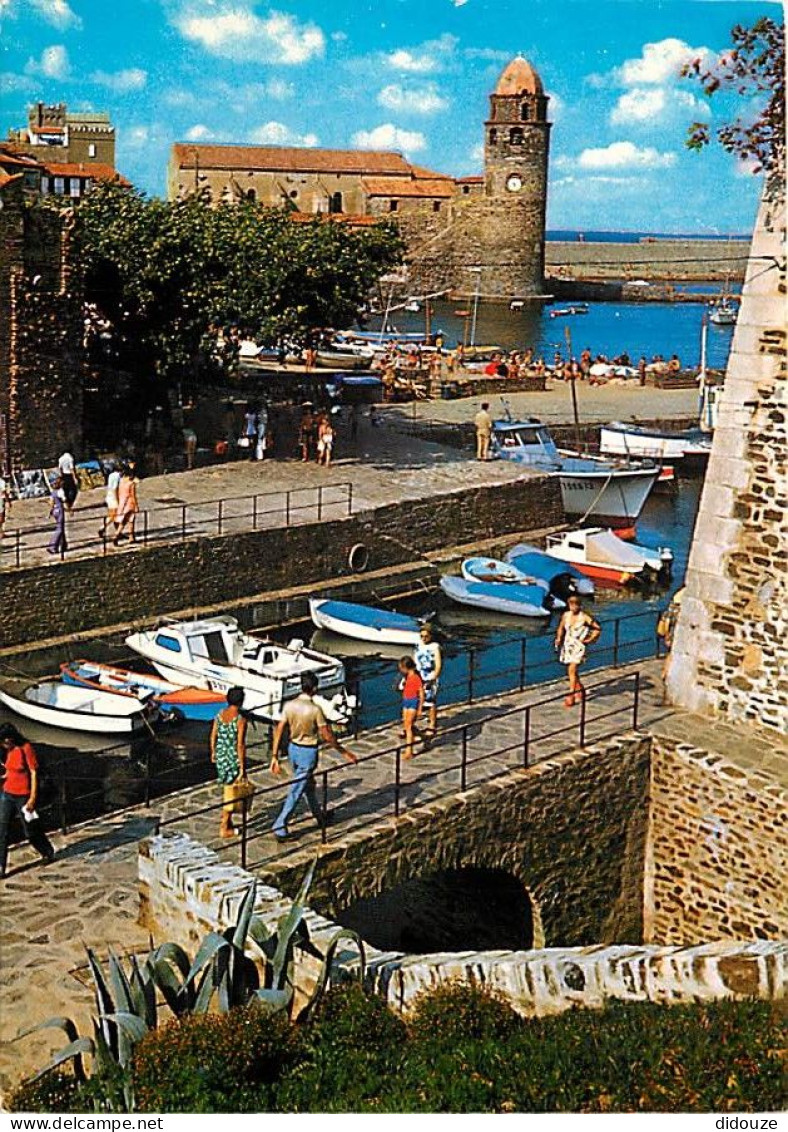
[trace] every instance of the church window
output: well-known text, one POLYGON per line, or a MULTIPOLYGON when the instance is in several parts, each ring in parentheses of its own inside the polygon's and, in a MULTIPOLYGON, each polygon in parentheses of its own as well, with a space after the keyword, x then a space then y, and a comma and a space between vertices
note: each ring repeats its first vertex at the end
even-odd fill
POLYGON ((246 198, 250 201, 256 201, 256 190, 253 188, 251 188, 246 191, 246 198))
POLYGON ((96 145, 93 143, 89 143, 88 148, 88 158, 96 158, 96 145))
POLYGON ((389 211, 394 212, 398 210, 398 200, 392 198, 389 203, 389 211))
POLYGON ((293 190, 290 192, 290 196, 293 200, 297 198, 298 194, 297 190, 293 190))
POLYGON ((496 145, 498 138, 498 133, 497 129, 493 127, 489 132, 489 141, 490 145, 496 145))
POLYGON ((523 130, 519 127, 514 127, 510 130, 509 137, 509 142, 513 145, 522 145, 524 138, 523 130))
POLYGON ((470 193, 470 189, 468 185, 464 186, 463 187, 462 191, 464 195, 468 195, 470 193))
POLYGON ((329 212, 334 214, 343 213, 343 197, 341 192, 337 191, 332 194, 329 203, 329 212))
POLYGON ((436 200, 434 201, 433 202, 433 212, 440 212, 441 206, 441 202, 437 200, 436 200))
POLYGON ((520 117, 522 121, 528 121, 531 115, 530 112, 531 109, 529 103, 525 102, 521 104, 520 111, 520 117))

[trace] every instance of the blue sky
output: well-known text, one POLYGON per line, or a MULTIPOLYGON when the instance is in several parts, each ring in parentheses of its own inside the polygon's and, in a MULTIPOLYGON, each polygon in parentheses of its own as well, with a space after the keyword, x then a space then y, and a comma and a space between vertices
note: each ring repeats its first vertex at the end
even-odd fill
POLYGON ((25 120, 26 106, 37 98, 110 111, 118 132, 117 167, 148 193, 163 193, 169 146, 176 140, 396 148, 421 164, 457 175, 481 171, 481 124, 487 114, 487 96, 506 61, 519 51, 537 67, 551 96, 552 139, 548 225, 554 228, 712 232, 749 231, 754 217, 760 180, 716 147, 699 156, 683 148, 687 123, 701 118, 715 125, 733 110, 748 108, 726 96, 706 103, 697 87, 676 75, 684 59, 700 54, 710 59, 728 45, 730 28, 768 14, 779 20, 781 8, 766 1, 706 0, 379 0, 372 4, 341 0, 127 0, 0 0, 3 99, 0 116, 2 134, 25 120))

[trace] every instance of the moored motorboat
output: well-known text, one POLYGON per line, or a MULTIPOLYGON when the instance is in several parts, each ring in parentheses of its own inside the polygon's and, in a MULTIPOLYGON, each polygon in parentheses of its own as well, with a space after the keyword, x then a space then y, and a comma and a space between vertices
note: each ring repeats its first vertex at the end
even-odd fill
POLYGON ((61 679, 67 684, 91 688, 100 691, 134 698, 147 697, 166 711, 190 721, 211 721, 226 704, 226 698, 223 693, 204 688, 179 686, 150 673, 143 673, 86 660, 77 660, 61 664, 61 679))
POLYGON ((421 622, 410 616, 355 603, 325 599, 309 599, 311 621, 317 628, 355 639, 378 644, 399 645, 412 648, 419 643, 421 622))
POLYGON ((140 731, 156 718, 156 712, 139 698, 118 696, 112 693, 68 685, 56 679, 47 679, 18 690, 0 689, 0 701, 13 712, 29 720, 59 729, 108 734, 132 734, 140 731))
POLYGON ((727 296, 723 296, 717 305, 713 307, 709 315, 710 322, 718 326, 726 326, 735 325, 737 318, 737 310, 727 296))
POLYGON ((546 550, 547 555, 565 563, 571 564, 584 574, 600 582, 613 585, 648 584, 657 580, 667 580, 672 566, 673 556, 669 548, 650 549, 618 538, 612 530, 592 526, 547 537, 546 550))
POLYGON ((519 421, 508 419, 493 422, 492 451, 501 458, 517 462, 559 478, 564 509, 569 519, 590 519, 597 524, 625 529, 634 525, 659 474, 659 467, 655 464, 634 466, 618 462, 560 454, 548 429, 538 420, 519 421))
POLYGON ((615 422, 600 427, 600 451, 607 455, 675 461, 690 459, 707 460, 711 449, 711 436, 698 428, 672 432, 615 422))
POLYGON ((551 557, 542 550, 529 544, 520 543, 505 554, 505 561, 526 574, 536 577, 545 584, 554 597, 564 602, 572 595, 589 596, 594 593, 594 582, 584 575, 575 567, 551 557))
POLYGON ((182 686, 195 686, 225 693, 232 686, 242 687, 247 693, 243 711, 256 718, 270 721, 279 719, 285 702, 301 693, 301 675, 310 671, 317 679, 320 702, 330 722, 347 724, 353 712, 356 701, 346 693, 344 665, 335 658, 306 648, 301 640, 291 640, 287 646, 242 632, 236 619, 228 616, 216 616, 193 621, 170 620, 153 629, 137 632, 125 639, 128 646, 148 660, 164 678, 182 686))
POLYGON ((531 618, 545 618, 550 616, 551 610, 545 603, 550 601, 550 596, 542 587, 498 582, 489 583, 468 581, 464 578, 445 575, 440 580, 441 589, 452 600, 460 604, 490 611, 531 618))
POLYGON ((315 364, 318 368, 346 370, 350 371, 357 370, 369 370, 373 360, 372 356, 334 349, 318 349, 315 359, 315 364))

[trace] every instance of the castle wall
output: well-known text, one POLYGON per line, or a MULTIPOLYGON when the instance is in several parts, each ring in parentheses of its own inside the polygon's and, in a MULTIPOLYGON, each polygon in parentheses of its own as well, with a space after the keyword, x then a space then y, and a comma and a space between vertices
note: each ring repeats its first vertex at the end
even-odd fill
POLYGON ((784 732, 788 731, 788 404, 786 400, 785 210, 763 205, 756 224, 749 262, 686 577, 686 590, 677 626, 668 675, 670 699, 694 712, 721 715, 732 721, 752 720, 784 732))

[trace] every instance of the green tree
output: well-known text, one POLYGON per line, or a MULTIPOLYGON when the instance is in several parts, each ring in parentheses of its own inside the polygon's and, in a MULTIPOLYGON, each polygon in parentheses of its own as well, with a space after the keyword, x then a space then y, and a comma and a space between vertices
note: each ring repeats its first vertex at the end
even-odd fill
MULTIPOLYGON (((707 97, 722 91, 733 91, 746 98, 749 106, 757 108, 746 117, 739 116, 715 130, 717 139, 724 148, 744 161, 752 162, 754 173, 765 172, 767 197, 773 200, 784 194, 785 144, 785 28, 769 17, 761 17, 749 29, 738 24, 731 31, 732 47, 720 55, 711 66, 705 67, 699 58, 684 66, 682 74, 698 79, 707 97)), ((710 143, 712 134, 708 123, 694 122, 689 128, 686 145, 691 149, 700 150, 710 143)))
POLYGON ((383 223, 359 230, 319 217, 305 221, 292 219, 285 210, 267 209, 251 200, 211 207, 205 196, 195 195, 173 202, 148 198, 135 190, 104 182, 96 186, 76 209, 74 264, 84 275, 86 297, 96 319, 106 320, 115 353, 123 367, 169 381, 191 373, 206 360, 216 336, 212 328, 236 325, 243 335, 272 344, 284 336, 302 338, 314 326, 347 326, 380 275, 400 261, 403 244, 394 226, 383 223))

